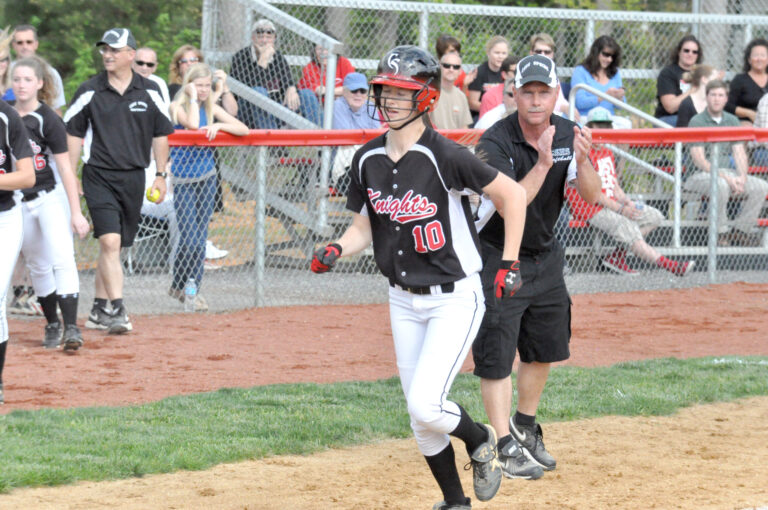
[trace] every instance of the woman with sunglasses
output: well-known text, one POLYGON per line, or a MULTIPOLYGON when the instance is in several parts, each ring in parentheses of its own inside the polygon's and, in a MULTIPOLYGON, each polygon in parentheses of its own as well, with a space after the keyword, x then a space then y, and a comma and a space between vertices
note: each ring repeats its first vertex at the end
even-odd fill
MULTIPOLYGON (((588 55, 581 64, 574 69, 571 81, 571 86, 583 83, 601 91, 619 100, 626 102, 624 89, 619 68, 621 61, 621 49, 619 45, 611 36, 604 35, 599 37, 593 42, 588 55)), ((594 108, 599 106, 604 108, 612 114, 614 128, 619 129, 631 128, 631 123, 628 119, 615 116, 615 105, 585 90, 581 89, 576 91, 575 100, 575 105, 580 115, 586 116, 594 108)))
POLYGON ((757 106, 760 100, 768 91, 768 40, 761 38, 751 40, 744 52, 743 72, 734 76, 729 88, 728 101, 725 107, 725 111, 735 114, 744 126, 752 126, 756 118, 757 106))
POLYGON ((688 34, 682 38, 672 52, 670 58, 670 64, 663 68, 657 79, 657 93, 658 103, 655 113, 655 117, 673 126, 677 126, 677 113, 683 100, 690 95, 690 84, 685 83, 682 79, 684 73, 691 70, 694 65, 703 62, 703 51, 699 42, 694 35, 688 34))

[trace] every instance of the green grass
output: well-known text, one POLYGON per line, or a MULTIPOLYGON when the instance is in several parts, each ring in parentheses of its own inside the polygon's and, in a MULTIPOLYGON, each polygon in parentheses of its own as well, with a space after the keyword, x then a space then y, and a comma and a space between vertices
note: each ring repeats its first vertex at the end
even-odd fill
MULTIPOLYGON (((179 470, 201 470, 219 463, 283 454, 307 454, 329 448, 410 436, 409 422, 398 378, 372 382, 354 382, 322 385, 310 384, 278 385, 241 389, 225 389, 211 393, 174 397, 150 404, 117 408, 85 408, 62 410, 15 411, 0 418, 0 493, 19 487, 66 484, 79 480, 118 479, 179 470)), ((538 415, 542 421, 561 421, 608 415, 665 415, 690 405, 768 394, 768 357, 729 358, 667 359, 627 363, 593 369, 562 367, 553 370, 538 415)), ((484 418, 477 377, 462 373, 454 385, 451 398, 465 406, 476 419, 484 418)))

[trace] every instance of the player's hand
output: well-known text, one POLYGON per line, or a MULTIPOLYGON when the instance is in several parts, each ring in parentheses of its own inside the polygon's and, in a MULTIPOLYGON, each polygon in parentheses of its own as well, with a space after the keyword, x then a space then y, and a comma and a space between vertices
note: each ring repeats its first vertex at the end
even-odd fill
POLYGON ((338 243, 332 243, 315 251, 313 257, 310 268, 314 273, 323 273, 331 270, 337 259, 341 256, 342 248, 338 243))
POLYGON ((78 235, 81 240, 84 239, 87 234, 90 230, 90 225, 86 218, 81 213, 76 211, 72 215, 71 222, 71 226, 74 233, 78 235))
POLYGON ((548 169, 552 166, 553 162, 552 151, 552 145, 555 132, 555 126, 551 125, 544 131, 537 141, 538 162, 544 165, 548 169))
POLYGON ((510 261, 508 260, 502 260, 494 281, 495 296, 497 300, 512 297, 522 286, 523 282, 519 270, 519 260, 510 261))
POLYGON ((590 129, 586 127, 581 128, 578 126, 574 126, 574 157, 579 165, 586 162, 592 146, 592 133, 590 129))
POLYGON ((166 182, 164 178, 160 177, 156 177, 152 185, 150 194, 154 193, 154 190, 157 190, 160 194, 159 198, 155 202, 157 205, 163 202, 165 198, 167 190, 166 182))

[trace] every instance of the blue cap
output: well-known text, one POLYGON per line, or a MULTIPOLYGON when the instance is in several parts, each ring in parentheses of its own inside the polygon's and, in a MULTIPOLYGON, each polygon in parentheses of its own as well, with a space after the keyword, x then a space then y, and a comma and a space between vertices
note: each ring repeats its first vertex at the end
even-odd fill
POLYGON ((362 74, 357 72, 353 72, 346 75, 343 81, 343 87, 351 91, 363 89, 368 90, 368 85, 366 77, 362 74))

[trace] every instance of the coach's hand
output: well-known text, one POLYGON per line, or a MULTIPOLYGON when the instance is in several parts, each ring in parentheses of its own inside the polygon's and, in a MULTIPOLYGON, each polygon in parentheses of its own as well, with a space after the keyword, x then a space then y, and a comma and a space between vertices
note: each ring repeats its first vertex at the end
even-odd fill
POLYGON ((331 270, 336 261, 341 256, 342 248, 338 243, 332 243, 315 251, 313 257, 311 264, 311 271, 318 273, 323 273, 331 270))
POLYGON ((163 202, 165 198, 167 192, 167 188, 165 178, 157 176, 153 182, 151 189, 152 194, 156 189, 160 194, 159 198, 155 202, 157 205, 163 202))
POLYGON ((497 300, 511 297, 521 288, 523 283, 519 270, 519 260, 510 261, 508 260, 502 260, 494 281, 495 295, 497 300))

